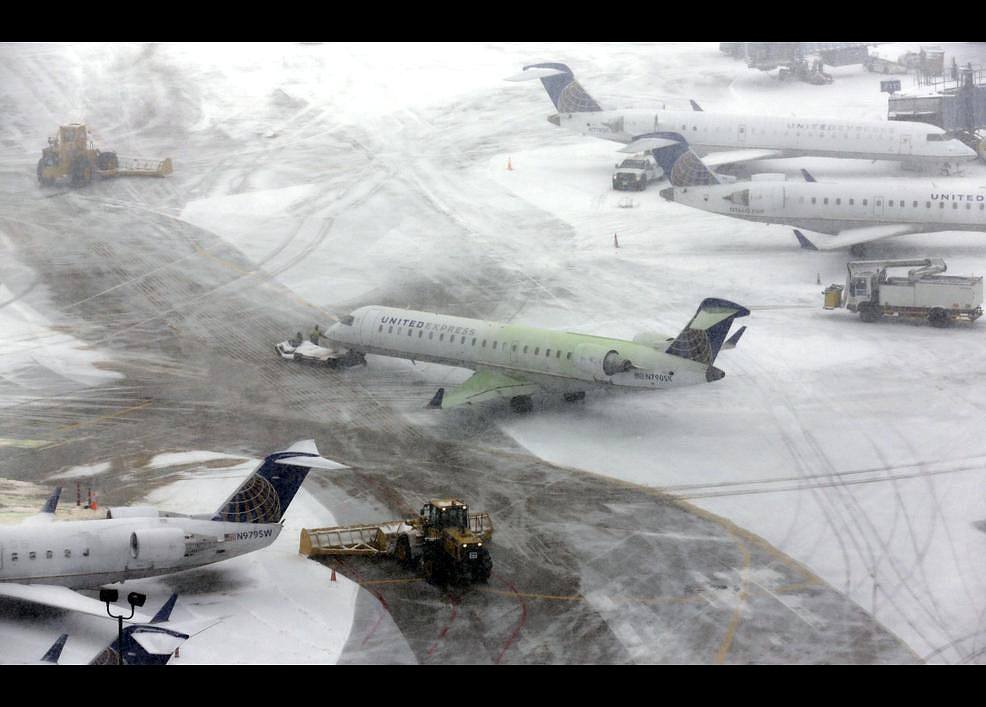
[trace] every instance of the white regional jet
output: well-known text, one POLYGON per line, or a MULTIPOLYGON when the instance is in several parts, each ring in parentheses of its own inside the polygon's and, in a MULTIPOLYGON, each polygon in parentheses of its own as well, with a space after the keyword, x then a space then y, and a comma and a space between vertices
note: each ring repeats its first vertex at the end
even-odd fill
MULTIPOLYGON (((106 519, 53 522, 54 502, 50 499, 41 513, 15 526, 0 526, 0 595, 105 617, 106 604, 73 591, 131 579, 168 574, 221 561, 267 547, 280 535, 282 516, 311 468, 338 469, 346 467, 320 456, 313 440, 305 440, 266 457, 260 465, 215 512, 194 516, 162 511, 149 507, 109 507, 106 519)), ((132 621, 148 624, 152 620, 137 614, 132 621)))
POLYGON ((581 134, 629 144, 622 152, 636 153, 656 148, 654 133, 672 131, 682 133, 703 158, 705 165, 712 166, 772 158, 806 156, 891 160, 939 167, 977 158, 977 152, 956 139, 951 138, 940 128, 929 124, 901 121, 872 121, 831 118, 727 114, 704 111, 692 100, 693 111, 629 109, 605 110, 582 88, 567 65, 560 63, 541 63, 525 66, 522 73, 507 79, 513 81, 540 79, 558 112, 548 118, 551 123, 581 134))
POLYGON ((678 133, 663 133, 656 136, 666 144, 654 150, 653 155, 668 175, 672 186, 659 192, 665 199, 703 210, 746 220, 788 225, 834 236, 810 242, 796 227, 795 234, 803 248, 828 250, 850 247, 854 254, 861 254, 863 243, 911 233, 957 230, 986 231, 986 187, 969 185, 965 180, 945 179, 930 181, 913 179, 861 180, 842 182, 818 182, 806 170, 802 170, 805 181, 788 182, 779 174, 754 175, 751 181, 722 183, 689 149, 688 143, 678 133))
POLYGON ((568 401, 583 400, 586 390, 646 390, 665 389, 720 380, 726 373, 712 365, 720 349, 734 347, 745 327, 726 342, 732 320, 750 314, 746 308, 725 300, 708 298, 677 337, 654 333, 641 334, 629 341, 380 306, 364 306, 341 318, 324 335, 336 346, 357 354, 368 353, 472 369, 476 373, 448 395, 441 388, 430 404, 445 408, 497 399, 509 399, 515 412, 531 411, 533 393, 558 392, 568 401))

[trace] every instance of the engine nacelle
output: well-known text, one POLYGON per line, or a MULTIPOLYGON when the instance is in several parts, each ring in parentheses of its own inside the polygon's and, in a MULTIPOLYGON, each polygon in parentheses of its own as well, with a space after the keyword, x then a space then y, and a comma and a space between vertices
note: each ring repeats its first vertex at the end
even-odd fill
POLYGON ((119 518, 131 518, 160 517, 160 512, 156 508, 148 506, 127 506, 123 507, 111 507, 107 509, 106 519, 119 518))
POLYGON ((633 367, 632 362, 625 358, 616 350, 601 346, 589 344, 583 344, 576 347, 576 364, 579 370, 595 379, 612 376, 629 370, 633 367))
POLYGON ((184 531, 179 528, 148 528, 134 530, 130 536, 130 553, 132 557, 142 563, 167 563, 179 561, 185 554, 185 546, 184 531))

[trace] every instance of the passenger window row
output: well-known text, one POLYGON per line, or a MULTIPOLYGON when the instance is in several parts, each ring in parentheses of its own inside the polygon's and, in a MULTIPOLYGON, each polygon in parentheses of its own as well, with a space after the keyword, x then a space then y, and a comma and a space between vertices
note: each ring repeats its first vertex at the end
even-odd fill
MULTIPOLYGON (((907 204, 906 200, 897 200, 891 199, 886 202, 887 207, 907 208, 907 204)), ((832 199, 834 205, 842 205, 842 199, 840 196, 832 199)), ((919 208, 920 201, 916 200, 912 200, 910 208, 919 208)), ((978 204, 978 211, 986 211, 986 203, 982 202, 978 204)), ((830 197, 822 197, 822 205, 830 205, 830 197)), ((817 206, 819 197, 810 197, 810 203, 817 206)), ((973 206, 972 202, 965 202, 965 210, 972 210, 973 206)), ((931 209, 933 201, 925 201, 924 205, 926 209, 931 209)), ((855 205, 855 198, 849 198, 846 203, 851 206, 855 205)), ((959 202, 951 202, 954 210, 961 208, 959 202)), ((945 201, 938 201, 939 209, 945 209, 945 201)), ((884 201, 877 199, 874 203, 875 206, 882 206, 884 201)), ((860 206, 868 206, 868 199, 862 199, 860 206)), ((799 203, 804 204, 806 197, 802 196, 799 199, 799 203)))
MULTIPOLYGON (((15 563, 19 558, 19 552, 13 550, 10 554, 10 560, 15 563)), ((28 551, 27 555, 29 560, 33 560, 37 559, 38 555, 37 551, 28 551)), ((51 559, 54 557, 54 551, 49 549, 45 551, 45 559, 51 559)), ((72 550, 66 548, 64 551, 64 558, 72 558, 72 550)), ((90 553, 89 548, 84 548, 81 554, 84 557, 88 557, 90 553)))
MULTIPOLYGON (((507 345, 506 341, 501 345, 498 340, 481 339, 472 336, 470 345, 475 347, 479 341, 480 348, 486 348, 488 344, 490 349, 503 351, 507 345)), ((401 326, 394 333, 394 326, 388 326, 387 334, 401 335, 401 326)), ((554 357, 559 360, 563 352, 558 349, 554 349, 554 357)), ((456 335, 449 335, 448 342, 454 345, 456 341, 456 335)), ((552 348, 545 348, 545 357, 550 358, 552 354, 552 348)), ((533 355, 540 356, 541 347, 534 347, 533 355)), ((466 344, 467 336, 461 336, 458 342, 460 344, 466 344)), ((446 334, 440 332, 438 340, 444 342, 446 334)), ((525 345, 521 353, 528 354, 530 347, 525 345)), ((423 338, 424 331, 419 329, 417 338, 423 338)), ((573 352, 566 352, 566 359, 571 360, 573 352)), ((429 339, 434 340, 434 331, 429 331, 429 339)), ((378 329, 379 334, 383 332, 383 325, 379 324, 378 329)), ((408 329, 408 337, 413 335, 414 329, 408 329)), ((517 346, 515 343, 512 347, 512 352, 517 352, 517 346)))

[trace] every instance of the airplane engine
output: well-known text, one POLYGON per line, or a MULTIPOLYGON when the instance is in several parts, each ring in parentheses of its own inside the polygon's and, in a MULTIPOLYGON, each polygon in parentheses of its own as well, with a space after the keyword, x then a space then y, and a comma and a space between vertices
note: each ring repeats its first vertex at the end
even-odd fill
POLYGON ((576 348, 576 364, 580 371, 596 379, 612 376, 630 370, 633 366, 632 362, 621 355, 618 351, 600 346, 583 344, 576 348))
POLYGON ((179 528, 149 528, 132 531, 130 538, 130 553, 133 558, 143 563, 153 563, 176 562, 185 556, 185 546, 184 531, 179 528))
POLYGON ((160 513, 156 508, 148 506, 127 506, 123 507, 111 507, 107 509, 106 519, 119 518, 159 517, 160 513))

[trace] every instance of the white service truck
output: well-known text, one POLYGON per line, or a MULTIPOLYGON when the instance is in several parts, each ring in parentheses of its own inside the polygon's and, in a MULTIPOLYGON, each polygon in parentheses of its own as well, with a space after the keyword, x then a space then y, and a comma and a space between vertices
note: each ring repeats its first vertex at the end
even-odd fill
POLYGON ((663 171, 651 154, 645 153, 628 158, 616 166, 612 179, 612 185, 614 190, 645 190, 648 183, 660 179, 663 175, 663 171))
POLYGON ((834 284, 824 290, 825 310, 843 307, 858 314, 863 322, 874 322, 884 317, 926 320, 934 327, 947 327, 954 321, 962 320, 972 322, 982 315, 983 289, 982 277, 943 276, 948 266, 939 258, 904 260, 874 260, 849 262, 846 286, 834 284), (888 270, 893 268, 910 268, 905 277, 888 276, 888 270))

